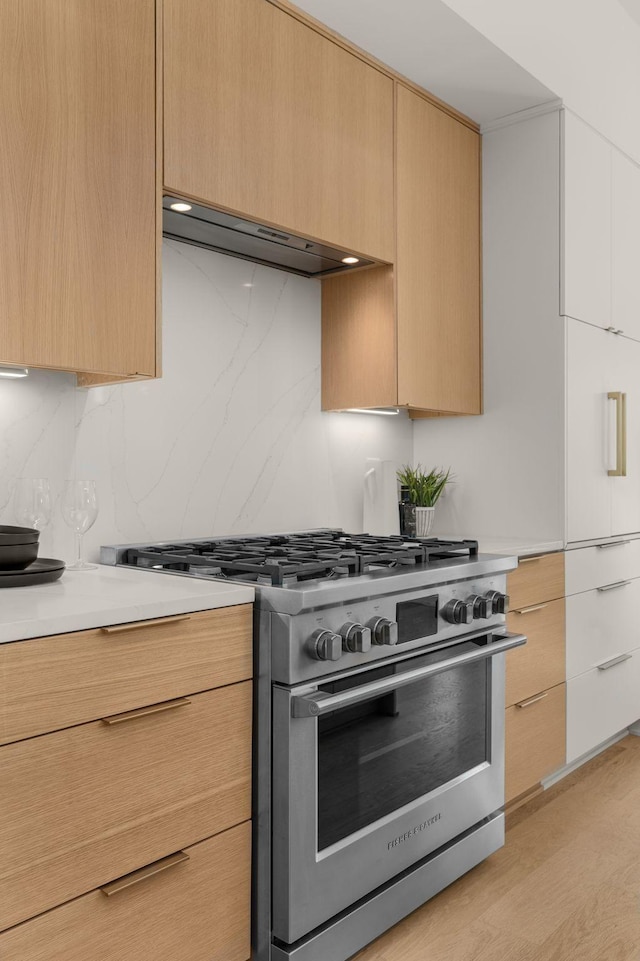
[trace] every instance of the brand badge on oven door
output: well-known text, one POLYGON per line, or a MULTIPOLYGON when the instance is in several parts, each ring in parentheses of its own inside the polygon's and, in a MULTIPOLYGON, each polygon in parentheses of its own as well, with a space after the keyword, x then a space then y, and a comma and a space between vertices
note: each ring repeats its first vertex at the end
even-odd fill
POLYGON ((421 822, 403 834, 398 836, 387 843, 387 850, 391 850, 397 847, 401 844, 409 840, 418 834, 427 829, 440 820, 442 816, 441 811, 431 817, 421 822))

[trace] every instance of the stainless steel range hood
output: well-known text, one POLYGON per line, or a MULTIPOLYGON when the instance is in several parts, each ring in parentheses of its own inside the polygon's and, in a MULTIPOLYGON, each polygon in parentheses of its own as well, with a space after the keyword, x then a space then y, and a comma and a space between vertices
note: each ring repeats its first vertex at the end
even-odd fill
POLYGON ((344 251, 331 248, 270 227, 251 222, 223 212, 205 207, 170 196, 164 196, 163 201, 163 236, 308 277, 317 277, 329 273, 370 265, 375 261, 352 257, 356 263, 345 263, 344 258, 350 255, 344 251), (178 211, 171 207, 176 204, 190 209, 178 211))

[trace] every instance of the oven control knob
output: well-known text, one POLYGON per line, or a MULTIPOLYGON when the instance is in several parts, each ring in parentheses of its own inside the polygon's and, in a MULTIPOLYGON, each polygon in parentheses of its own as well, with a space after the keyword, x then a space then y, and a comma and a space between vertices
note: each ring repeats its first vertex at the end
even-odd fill
POLYGON ((318 660, 335 661, 339 659, 342 655, 342 637, 328 630, 320 629, 314 632, 311 638, 311 649, 312 653, 318 660))
POLYGON ((370 628, 358 623, 349 622, 342 627, 340 633, 342 637, 342 647, 345 652, 358 653, 363 653, 369 651, 371 647, 371 630, 370 628))
POLYGON ((486 619, 491 617, 493 613, 493 607, 491 597, 476 595, 473 599, 473 604, 474 618, 481 618, 486 619))
POLYGON ((449 623, 456 624, 469 624, 473 619, 473 597, 470 601, 454 600, 449 601, 444 607, 442 611, 442 615, 449 623))
POLYGON ((510 599, 508 595, 495 591, 490 591, 485 595, 491 606, 492 614, 506 614, 509 609, 509 603, 510 599))
POLYGON ((398 627, 397 623, 385 618, 373 618, 368 625, 371 631, 372 642, 376 645, 396 645, 398 642, 398 627))

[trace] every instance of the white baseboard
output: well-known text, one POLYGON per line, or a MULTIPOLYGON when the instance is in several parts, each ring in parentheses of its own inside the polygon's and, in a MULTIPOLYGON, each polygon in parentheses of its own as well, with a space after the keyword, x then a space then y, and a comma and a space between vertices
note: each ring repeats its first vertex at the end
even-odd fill
POLYGON ((545 790, 561 780, 566 776, 576 770, 589 761, 631 733, 640 736, 640 722, 636 722, 632 727, 625 729, 572 762, 541 781, 542 786, 545 790))

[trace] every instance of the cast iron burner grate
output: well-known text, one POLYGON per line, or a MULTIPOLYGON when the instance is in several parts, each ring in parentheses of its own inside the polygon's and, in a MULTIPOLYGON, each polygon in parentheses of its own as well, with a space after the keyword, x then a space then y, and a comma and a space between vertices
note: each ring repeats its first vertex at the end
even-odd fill
POLYGON ((433 561, 459 556, 473 556, 478 554, 477 540, 444 540, 436 538, 407 538, 400 536, 378 536, 366 534, 350 534, 337 530, 322 530, 285 535, 198 540, 131 548, 127 551, 126 564, 133 566, 252 582, 257 584, 284 587, 310 580, 356 576, 374 570, 412 568, 427 565, 433 561))

